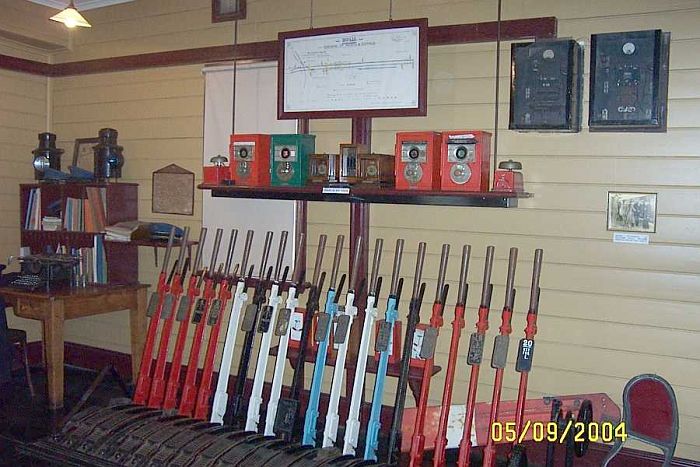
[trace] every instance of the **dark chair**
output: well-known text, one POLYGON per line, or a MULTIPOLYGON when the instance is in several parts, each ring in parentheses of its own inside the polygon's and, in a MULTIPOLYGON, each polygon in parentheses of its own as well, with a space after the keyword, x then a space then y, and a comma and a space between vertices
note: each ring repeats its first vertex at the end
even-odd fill
POLYGON ((27 336, 26 331, 22 330, 9 328, 7 331, 7 336, 9 344, 17 347, 23 359, 23 363, 25 370, 26 377, 31 397, 34 398, 35 394, 30 372, 27 349, 27 336))
MULTIPOLYGON (((677 403, 674 391, 669 383, 660 376, 652 374, 643 374, 633 378, 626 384, 623 394, 623 420, 628 438, 634 438, 661 449, 664 455, 663 467, 669 467, 674 454, 678 436, 679 424, 677 403)), ((601 467, 606 467, 610 462, 622 449, 623 441, 617 439, 612 449, 608 454, 603 462, 601 467)))

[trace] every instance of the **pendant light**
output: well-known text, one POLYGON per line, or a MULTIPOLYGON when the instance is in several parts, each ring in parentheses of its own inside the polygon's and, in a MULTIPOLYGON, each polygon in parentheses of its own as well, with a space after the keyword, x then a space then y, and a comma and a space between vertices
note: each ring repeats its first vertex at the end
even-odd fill
POLYGON ((90 23, 78 12, 74 5, 73 0, 71 0, 68 6, 60 12, 49 19, 58 22, 63 23, 66 27, 71 29, 77 27, 91 27, 90 23))

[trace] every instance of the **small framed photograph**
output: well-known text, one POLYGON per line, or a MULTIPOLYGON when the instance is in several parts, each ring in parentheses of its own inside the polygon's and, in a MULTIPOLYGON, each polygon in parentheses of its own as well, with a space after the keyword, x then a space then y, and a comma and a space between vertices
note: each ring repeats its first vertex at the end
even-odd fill
POLYGON ((617 231, 656 233, 657 193, 623 192, 608 192, 607 223, 607 230, 617 231))
POLYGON ((93 146, 97 145, 99 141, 99 138, 95 137, 93 138, 80 138, 75 140, 72 165, 91 172, 94 172, 94 155, 93 146))

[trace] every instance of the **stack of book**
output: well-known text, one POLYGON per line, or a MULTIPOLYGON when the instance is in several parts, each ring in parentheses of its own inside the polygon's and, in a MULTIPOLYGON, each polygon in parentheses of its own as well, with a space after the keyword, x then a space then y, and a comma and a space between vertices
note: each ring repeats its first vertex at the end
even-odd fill
POLYGON ((77 253, 81 260, 78 274, 84 283, 90 283, 105 284, 108 282, 107 271, 107 261, 106 257, 103 237, 100 235, 95 235, 93 242, 93 247, 89 247, 79 248, 77 253))
POLYGON ((42 229, 45 231, 57 231, 61 229, 62 221, 59 217, 45 216, 42 219, 42 229))
POLYGON ((127 221, 125 222, 121 222, 111 226, 106 227, 106 240, 113 241, 128 242, 132 240, 133 233, 144 223, 137 221, 127 221))

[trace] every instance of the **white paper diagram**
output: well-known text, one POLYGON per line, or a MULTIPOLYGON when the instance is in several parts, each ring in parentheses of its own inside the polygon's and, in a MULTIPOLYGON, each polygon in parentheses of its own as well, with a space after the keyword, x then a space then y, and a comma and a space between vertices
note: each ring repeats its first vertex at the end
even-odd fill
POLYGON ((406 27, 393 29, 383 29, 285 39, 284 49, 284 112, 294 112, 391 109, 417 108, 419 104, 419 27, 406 27))

